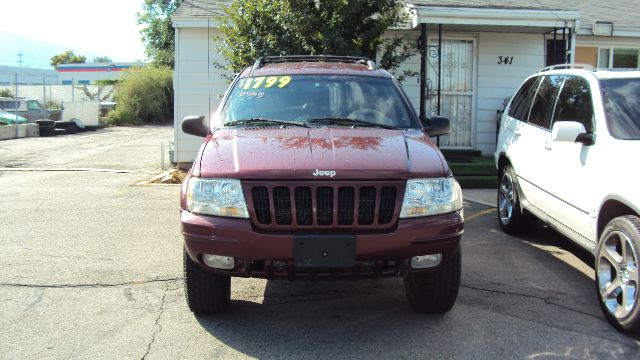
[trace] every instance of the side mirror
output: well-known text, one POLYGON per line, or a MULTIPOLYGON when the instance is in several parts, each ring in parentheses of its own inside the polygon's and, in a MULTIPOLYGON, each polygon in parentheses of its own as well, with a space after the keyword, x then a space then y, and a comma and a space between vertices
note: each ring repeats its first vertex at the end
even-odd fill
POLYGON ((205 137, 209 134, 210 130, 208 126, 204 124, 204 116, 188 116, 183 119, 182 124, 182 129, 184 133, 192 135, 201 137, 205 137))
POLYGON ((450 133, 451 126, 449 118, 444 117, 434 116, 429 118, 421 120, 427 134, 432 137, 437 136, 446 135, 450 133))
POLYGON ((588 146, 595 144, 595 138, 593 134, 589 134, 582 123, 574 121, 560 121, 554 123, 552 129, 552 141, 565 142, 578 142, 588 146))

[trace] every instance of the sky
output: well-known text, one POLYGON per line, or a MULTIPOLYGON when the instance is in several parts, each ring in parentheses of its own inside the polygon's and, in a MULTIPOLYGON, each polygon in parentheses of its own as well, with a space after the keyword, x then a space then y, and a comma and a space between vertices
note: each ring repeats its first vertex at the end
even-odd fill
POLYGON ((59 0, 55 1, 45 0, 0 0, 2 12, 0 23, 0 65, 11 66, 19 66, 17 53, 22 52, 23 67, 51 69, 50 58, 67 50, 73 50, 75 54, 87 56, 87 62, 98 56, 107 56, 116 62, 145 61, 144 49, 139 32, 141 26, 136 24, 136 13, 142 9, 143 0, 59 0))

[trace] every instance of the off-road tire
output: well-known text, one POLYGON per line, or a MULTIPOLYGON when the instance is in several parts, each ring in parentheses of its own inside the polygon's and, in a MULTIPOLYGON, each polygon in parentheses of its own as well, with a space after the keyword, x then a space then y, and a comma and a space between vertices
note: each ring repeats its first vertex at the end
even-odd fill
POLYGON ((461 274, 461 251, 459 248, 453 257, 436 270, 416 273, 409 273, 404 279, 404 283, 405 293, 408 301, 414 310, 423 313, 444 313, 450 310, 454 306, 459 290, 461 274))
POLYGON ((196 314, 205 314, 218 313, 224 311, 229 304, 230 298, 231 281, 230 276, 221 275, 207 272, 194 263, 184 249, 184 287, 186 300, 190 310, 196 314))
POLYGON ((537 218, 522 208, 520 201, 520 190, 516 175, 511 165, 506 165, 501 172, 497 196, 497 217, 499 225, 504 232, 510 234, 520 234, 530 232, 534 230, 537 222, 537 218))
MULTIPOLYGON (((617 329, 624 332, 634 334, 640 334, 640 299, 638 277, 640 254, 640 217, 627 215, 615 218, 606 225, 601 235, 596 249, 595 268, 596 279, 595 284, 597 298, 605 318, 617 329), (627 260, 620 261, 630 270, 630 274, 635 273, 635 280, 629 276, 625 279, 626 287, 635 286, 634 304, 629 311, 625 311, 617 317, 612 314, 605 303, 601 294, 601 290, 606 289, 608 284, 617 284, 615 292, 619 291, 615 301, 609 304, 620 307, 623 297, 623 275, 626 271, 618 267, 621 263, 611 266, 611 261, 606 259, 605 253, 608 248, 616 252, 621 251, 620 247, 615 246, 616 242, 622 243, 627 241, 628 247, 626 252, 627 260), (614 275, 615 279, 611 280, 610 274, 614 275), (606 275, 609 279, 602 278, 606 275)), ((619 259, 624 259, 621 255, 619 259)))

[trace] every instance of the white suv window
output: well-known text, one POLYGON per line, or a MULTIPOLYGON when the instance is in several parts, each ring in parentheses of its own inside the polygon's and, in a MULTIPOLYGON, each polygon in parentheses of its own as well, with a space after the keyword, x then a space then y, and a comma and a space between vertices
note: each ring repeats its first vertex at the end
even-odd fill
POLYGON ((552 118, 552 124, 559 121, 576 121, 582 123, 588 133, 593 133, 593 104, 589 84, 586 79, 576 76, 567 76, 561 88, 552 118))
POLYGON ((508 115, 513 118, 519 120, 523 121, 527 121, 528 116, 531 105, 531 99, 535 93, 537 88, 539 77, 532 77, 525 82, 518 92, 514 97, 509 107, 509 111, 508 115))
POLYGON ((637 104, 640 104, 640 78, 626 78, 622 79, 615 79, 601 80, 601 91, 602 93, 607 125, 610 133, 614 138, 622 140, 640 140, 640 109, 637 104))
POLYGON ((548 114, 552 108, 557 90, 562 81, 562 76, 553 75, 551 76, 544 76, 533 99, 533 101, 528 120, 529 123, 544 129, 549 129, 550 127, 548 114))

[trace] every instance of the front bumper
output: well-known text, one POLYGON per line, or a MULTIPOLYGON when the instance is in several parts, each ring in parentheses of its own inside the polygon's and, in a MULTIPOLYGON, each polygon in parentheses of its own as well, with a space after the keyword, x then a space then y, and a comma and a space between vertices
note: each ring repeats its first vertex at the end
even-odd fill
POLYGON ((218 273, 236 276, 267 278, 357 278, 399 276, 415 270, 408 266, 411 257, 421 255, 442 253, 443 257, 441 264, 447 261, 457 250, 463 230, 463 216, 457 212, 443 215, 399 220, 397 226, 383 232, 372 232, 344 231, 339 234, 356 235, 356 265, 352 268, 301 269, 293 267, 294 249, 294 236, 305 234, 327 234, 331 229, 316 229, 303 233, 283 233, 261 232, 252 226, 250 220, 211 216, 198 215, 182 210, 181 214, 182 230, 188 255, 204 269, 218 273), (221 270, 208 267, 201 261, 204 253, 235 257, 235 268, 231 270, 221 270))

